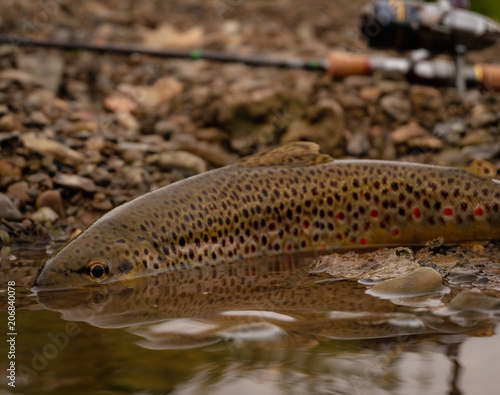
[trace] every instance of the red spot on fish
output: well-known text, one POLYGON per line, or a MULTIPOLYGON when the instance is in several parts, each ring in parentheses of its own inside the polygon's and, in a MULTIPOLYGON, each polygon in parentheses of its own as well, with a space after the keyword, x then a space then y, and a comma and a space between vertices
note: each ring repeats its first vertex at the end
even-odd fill
POLYGON ((272 231, 274 231, 276 228, 275 224, 273 223, 272 222, 269 226, 269 230, 272 231))
POLYGON ((419 218, 421 217, 421 213, 419 208, 418 207, 413 209, 413 213, 414 217, 418 219, 419 218))
POLYGON ((373 219, 374 218, 378 217, 379 214, 377 210, 372 210, 370 211, 370 215, 373 219))
POLYGON ((304 220, 303 223, 303 227, 304 229, 308 229, 310 225, 309 221, 308 220, 304 220))
POLYGON ((482 216, 484 213, 483 209, 480 207, 479 207, 475 210, 475 214, 479 216, 482 216))
POLYGON ((365 245, 366 244, 366 240, 367 239, 364 238, 360 239, 360 243, 361 245, 365 245))
POLYGON ((449 216, 453 215, 453 210, 450 208, 446 208, 443 210, 443 214, 447 216, 449 216))
POLYGON ((286 247, 287 252, 288 251, 291 251, 292 247, 289 243, 286 247))
POLYGON ((393 237, 394 236, 397 236, 399 234, 399 230, 398 229, 394 229, 392 232, 393 237))
POLYGON ((326 249, 326 244, 321 244, 320 247, 320 249, 324 249, 322 250, 326 249))
POLYGON ((336 215, 337 219, 342 220, 344 220, 345 216, 342 212, 340 212, 336 215))

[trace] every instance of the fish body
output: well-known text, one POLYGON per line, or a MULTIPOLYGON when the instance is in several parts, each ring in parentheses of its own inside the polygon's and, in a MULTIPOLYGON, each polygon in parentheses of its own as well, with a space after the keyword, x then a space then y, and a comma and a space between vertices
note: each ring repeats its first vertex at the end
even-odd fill
POLYGON ((465 169, 396 162, 363 160, 334 160, 329 156, 319 154, 317 144, 303 142, 293 143, 243 159, 231 165, 180 181, 137 198, 107 213, 49 259, 41 269, 34 286, 60 288, 99 282, 105 282, 168 271, 174 271, 263 256, 385 246, 418 245, 439 237, 448 242, 500 239, 500 183, 492 178, 497 171, 489 162, 477 161, 465 169))

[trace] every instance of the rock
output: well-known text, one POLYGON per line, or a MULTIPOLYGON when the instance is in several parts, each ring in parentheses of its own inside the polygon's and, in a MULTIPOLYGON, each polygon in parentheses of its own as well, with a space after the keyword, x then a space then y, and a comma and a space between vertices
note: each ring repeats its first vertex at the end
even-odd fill
POLYGON ((495 114, 488 110, 486 106, 482 104, 476 104, 473 108, 468 120, 469 124, 474 128, 478 128, 492 124, 498 121, 498 117, 495 114))
POLYGON ((432 134, 450 144, 455 145, 459 143, 466 130, 466 123, 463 119, 457 118, 435 124, 432 134))
POLYGON ((158 25, 154 30, 147 30, 145 29, 142 31, 143 43, 146 47, 159 48, 169 47, 172 48, 198 48, 202 46, 203 40, 205 35, 203 27, 197 26, 191 28, 185 31, 179 31, 174 25, 164 22, 158 25))
POLYGON ((390 94, 383 97, 380 102, 381 108, 393 118, 400 122, 408 122, 410 117, 411 109, 411 104, 409 100, 402 96, 398 94, 390 94))
POLYGON ((15 129, 19 129, 20 125, 16 120, 13 114, 7 114, 1 117, 0 118, 0 131, 11 131, 15 129))
POLYGON ((392 141, 397 144, 404 143, 413 138, 428 136, 428 132, 417 123, 415 122, 411 122, 401 126, 392 132, 391 137, 392 141))
POLYGON ((65 213, 62 199, 61 194, 59 190, 48 190, 41 193, 38 197, 36 203, 38 207, 49 207, 57 213, 60 217, 64 217, 65 213))
POLYGON ((167 152, 160 155, 158 164, 160 168, 164 170, 179 169, 185 169, 195 174, 203 173, 207 170, 207 166, 205 161, 198 156, 185 151, 174 151, 172 152, 167 152))
POLYGON ((483 311, 500 310, 500 299, 495 297, 489 296, 486 295, 477 290, 464 290, 457 295, 449 304, 448 307, 455 310, 479 311, 483 311))
POLYGON ((18 52, 17 61, 19 69, 30 74, 44 86, 52 91, 56 92, 59 88, 64 68, 64 58, 60 55, 55 55, 45 51, 35 54, 27 54, 24 52, 18 52))
POLYGON ((322 148, 325 153, 329 153, 340 145, 343 139, 343 133, 345 125, 345 119, 344 112, 339 103, 332 99, 321 99, 312 110, 306 114, 308 119, 300 118, 294 120, 289 124, 286 132, 281 138, 281 144, 293 141, 307 140, 317 142, 322 148))
POLYGON ((111 176, 110 174, 105 168, 101 167, 96 167, 93 172, 90 173, 90 176, 95 183, 100 186, 106 186, 110 184, 111 180, 111 176))
POLYGON ((76 175, 72 175, 68 174, 58 173, 53 179, 54 183, 66 187, 70 188, 81 189, 87 192, 92 193, 96 191, 96 187, 93 181, 89 178, 83 177, 76 175))
POLYGON ((47 125, 51 122, 48 118, 43 112, 39 111, 34 111, 34 112, 30 114, 30 119, 29 117, 30 123, 38 125, 47 125))
POLYGON ((111 201, 109 200, 105 200, 101 201, 92 201, 92 203, 91 204, 94 209, 102 211, 108 211, 112 209, 113 207, 113 205, 111 201))
POLYGON ((0 218, 3 218, 7 220, 18 221, 23 219, 22 215, 7 195, 0 193, 0 218))
POLYGON ((33 133, 32 133, 22 135, 22 140, 26 148, 43 156, 49 156, 62 163, 72 166, 78 165, 84 161, 84 157, 81 153, 70 148, 58 142, 46 139, 46 138, 37 136, 33 133))
POLYGON ((59 215, 53 210, 49 207, 44 206, 40 208, 37 212, 33 213, 31 217, 32 221, 39 223, 43 223, 47 222, 50 223, 54 223, 59 217, 59 215))
POLYGON ((441 94, 439 90, 433 87, 421 85, 412 85, 410 88, 410 99, 411 103, 416 110, 421 109, 425 109, 436 110, 440 109, 443 105, 443 100, 441 94))
POLYGON ((483 128, 474 130, 469 133, 462 139, 461 143, 463 146, 474 145, 495 143, 495 139, 486 129, 483 128))
POLYGON ((428 136, 414 137, 407 141, 407 146, 414 148, 422 148, 436 150, 443 149, 444 145, 443 141, 431 135, 426 135, 428 136))
POLYGON ((25 181, 20 181, 10 185, 9 186, 7 190, 8 195, 12 196, 18 201, 22 203, 32 200, 32 198, 29 194, 29 184, 25 181))
POLYGON ((397 278, 386 280, 373 286, 367 293, 376 296, 403 296, 403 297, 424 295, 443 292, 444 288, 441 274, 437 271, 429 267, 421 267, 408 274, 397 278))
POLYGON ((22 175, 22 173, 21 169, 12 165, 11 163, 4 159, 0 159, 0 184, 6 184, 11 181, 20 179, 22 175))
POLYGON ((386 279, 408 274, 420 267, 415 261, 413 253, 409 248, 383 248, 373 252, 361 253, 349 252, 340 254, 335 253, 322 257, 317 263, 314 272, 320 273, 325 272, 336 278, 359 280, 369 279, 374 280, 386 279))
POLYGON ((157 122, 154 126, 155 133, 167 137, 169 137, 173 134, 182 132, 182 129, 180 125, 172 120, 167 119, 165 120, 161 120, 157 122))
POLYGON ((497 155, 500 151, 500 142, 496 142, 491 144, 483 144, 479 145, 467 146, 462 149, 462 153, 464 157, 464 159, 469 161, 474 160, 490 160, 497 155))
POLYGON ((346 151, 350 155, 356 156, 360 156, 364 155, 369 151, 370 147, 370 142, 364 132, 357 132, 352 134, 350 138, 347 139, 346 151))

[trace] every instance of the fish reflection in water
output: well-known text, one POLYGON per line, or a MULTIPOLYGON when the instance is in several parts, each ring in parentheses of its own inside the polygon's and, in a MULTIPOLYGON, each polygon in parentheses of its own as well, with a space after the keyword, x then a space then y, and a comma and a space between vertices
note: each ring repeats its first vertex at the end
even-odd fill
POLYGON ((143 347, 153 349, 192 348, 228 340, 236 343, 250 341, 258 343, 304 346, 316 344, 316 338, 353 339, 373 339, 412 334, 435 333, 456 333, 473 330, 474 322, 462 321, 455 323, 448 317, 435 315, 421 308, 417 313, 409 306, 399 306, 389 300, 383 300, 366 294, 367 287, 356 282, 346 281, 321 281, 309 273, 308 257, 283 257, 231 263, 178 272, 171 272, 100 285, 93 285, 64 290, 37 292, 38 302, 48 309, 61 312, 66 320, 83 321, 100 328, 125 328, 142 338, 138 343, 143 347))

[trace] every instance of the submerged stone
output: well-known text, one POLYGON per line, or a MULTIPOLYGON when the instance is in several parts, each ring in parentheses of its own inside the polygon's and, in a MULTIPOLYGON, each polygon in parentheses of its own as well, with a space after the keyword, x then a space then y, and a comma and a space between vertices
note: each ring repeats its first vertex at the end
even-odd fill
POLYGON ((476 290, 464 290, 455 297, 449 304, 449 308, 459 310, 479 311, 490 310, 500 310, 500 299, 498 298, 486 295, 476 290))

